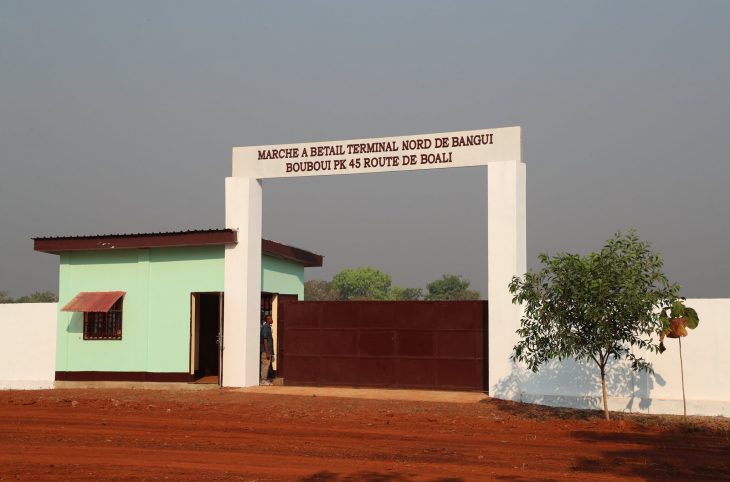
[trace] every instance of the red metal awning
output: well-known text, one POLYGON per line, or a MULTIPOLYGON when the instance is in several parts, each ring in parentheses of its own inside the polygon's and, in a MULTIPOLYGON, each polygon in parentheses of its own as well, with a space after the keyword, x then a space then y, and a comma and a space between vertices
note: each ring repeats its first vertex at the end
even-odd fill
POLYGON ((68 303, 63 307, 61 311, 78 312, 108 312, 119 299, 126 294, 124 291, 112 291, 110 292, 81 292, 77 295, 68 303))

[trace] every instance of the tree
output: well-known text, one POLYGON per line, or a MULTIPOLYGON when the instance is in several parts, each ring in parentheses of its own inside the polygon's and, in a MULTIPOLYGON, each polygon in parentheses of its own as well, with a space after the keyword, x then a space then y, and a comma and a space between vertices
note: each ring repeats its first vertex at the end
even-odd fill
POLYGON ((387 299, 394 300, 411 301, 420 300, 423 296, 423 290, 420 288, 406 288, 395 286, 391 288, 387 299))
POLYGON ((26 295, 16 299, 15 302, 18 303, 38 303, 57 302, 58 298, 53 292, 47 291, 38 291, 28 295, 26 295))
POLYGON ((431 300, 475 300, 480 298, 480 293, 477 291, 469 290, 470 281, 460 275, 444 274, 442 278, 427 284, 427 293, 424 299, 431 300))
POLYGON ((391 286, 391 276, 371 267, 362 267, 353 269, 346 269, 337 274, 330 283, 324 280, 313 280, 305 282, 305 299, 313 301, 356 300, 420 300, 423 296, 423 290, 419 288, 407 288, 396 286, 391 286))
POLYGON ((35 292, 29 295, 22 296, 18 298, 14 298, 5 291, 0 291, 0 303, 34 303, 57 302, 59 298, 51 291, 35 292))
POLYGON ((666 349, 664 345, 664 338, 666 337, 678 339, 683 400, 683 413, 685 420, 687 415, 683 363, 681 338, 688 335, 687 328, 694 330, 699 325, 699 316, 695 309, 685 305, 684 298, 673 301, 671 306, 663 308, 660 315, 660 319, 663 325, 663 329, 660 338, 659 352, 663 353, 666 349))
POLYGON ((528 272, 522 278, 514 277, 509 287, 514 303, 523 304, 524 312, 518 333, 522 340, 515 345, 512 360, 526 363, 528 368, 536 372, 542 364, 551 359, 573 358, 584 361, 593 361, 600 370, 604 415, 609 420, 605 377, 607 364, 610 359, 631 361, 631 369, 652 371, 651 365, 632 351, 633 347, 658 352, 660 347, 652 338, 663 330, 659 309, 672 304, 680 287, 669 282, 663 271, 663 259, 653 251, 650 244, 641 240, 633 230, 625 234, 618 232, 599 252, 586 255, 563 253, 551 257, 543 253, 538 257, 543 267, 539 272, 528 272))
POLYGON ((334 276, 332 280, 332 285, 340 294, 342 300, 361 300, 365 299, 382 300, 387 300, 392 281, 391 276, 381 271, 371 267, 361 267, 352 269, 344 269, 334 276))
POLYGON ((340 293, 331 283, 324 280, 309 280, 304 283, 304 299, 310 301, 331 301, 340 299, 340 293))

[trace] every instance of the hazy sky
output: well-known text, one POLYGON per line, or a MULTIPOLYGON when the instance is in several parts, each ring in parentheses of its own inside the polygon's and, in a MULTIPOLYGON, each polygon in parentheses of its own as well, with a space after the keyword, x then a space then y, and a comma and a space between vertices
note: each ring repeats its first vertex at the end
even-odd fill
MULTIPOLYGON (((616 230, 634 227, 664 255, 667 274, 694 297, 730 297, 730 27, 730 2, 613 1, 609 2, 310 2, 45 2, 0 0, 0 288, 17 296, 37 290, 57 290, 58 256, 33 252, 31 236, 124 233, 224 226, 224 178, 231 173, 231 147, 237 146, 389 136, 523 125, 527 180, 528 265, 534 268, 539 251, 596 251, 616 230)), ((432 171, 274 180, 264 181, 264 236, 325 255, 325 268, 307 270, 307 278, 328 278, 343 268, 370 264, 393 275, 396 284, 420 287, 445 273, 461 273, 486 295, 486 167, 432 171)))

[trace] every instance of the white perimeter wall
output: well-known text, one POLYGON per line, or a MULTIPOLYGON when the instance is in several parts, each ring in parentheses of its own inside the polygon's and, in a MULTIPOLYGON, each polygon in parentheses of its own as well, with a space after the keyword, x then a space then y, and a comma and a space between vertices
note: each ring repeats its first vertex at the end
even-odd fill
POLYGON ((19 303, 17 304, 0 304, 0 389, 37 389, 52 388, 55 376, 56 327, 57 319, 57 303, 19 303))
MULTIPOLYGON (((685 385, 688 414, 730 416, 730 299, 688 299, 686 304, 696 309, 700 318, 698 329, 689 330, 689 336, 682 339, 685 385)), ((569 360, 547 364, 534 373, 514 365, 496 381, 497 390, 492 395, 496 397, 555 406, 602 409, 600 379, 597 367, 592 363, 579 363, 569 360)), ((678 339, 665 339, 667 350, 662 354, 649 354, 645 357, 653 364, 655 374, 636 374, 625 363, 614 363, 607 374, 607 386, 610 410, 670 414, 682 414, 682 391, 678 339)))
MULTIPOLYGON (((685 369, 685 381, 689 414, 730 416, 730 299, 689 299, 686 304, 698 310, 701 325, 695 330, 691 330, 682 343, 685 369)), ((34 304, 0 304, 0 389, 25 389, 52 388, 55 369, 55 345, 57 310, 57 303, 34 304)), ((513 365, 506 365, 505 373, 492 383, 492 396, 548 405, 601 409, 600 380, 596 366, 568 361, 547 364, 536 374, 513 365)), ((636 374, 625 365, 613 364, 608 373, 609 406, 611 410, 653 413, 682 413, 682 401, 678 341, 674 339, 666 339, 667 351, 662 355, 649 354, 655 370, 655 375, 636 374)))

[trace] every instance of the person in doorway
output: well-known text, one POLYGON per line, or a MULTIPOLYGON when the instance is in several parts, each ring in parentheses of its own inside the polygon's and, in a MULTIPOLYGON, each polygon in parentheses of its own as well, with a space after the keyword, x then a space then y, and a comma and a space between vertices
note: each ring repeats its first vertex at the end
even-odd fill
POLYGON ((274 359, 274 352, 272 328, 273 319, 271 315, 267 315, 261 326, 260 345, 261 358, 260 379, 260 385, 271 385, 272 383, 269 379, 269 370, 274 359))

